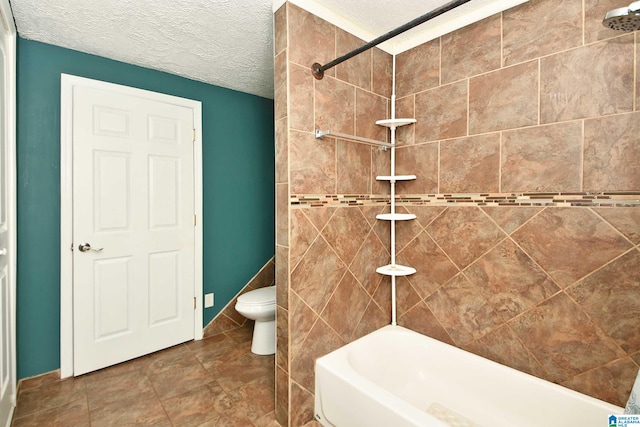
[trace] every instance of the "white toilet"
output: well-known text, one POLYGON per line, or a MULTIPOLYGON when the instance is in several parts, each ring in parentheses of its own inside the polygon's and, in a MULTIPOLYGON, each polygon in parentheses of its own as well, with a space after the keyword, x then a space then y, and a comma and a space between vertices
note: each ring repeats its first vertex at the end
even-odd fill
POLYGON ((251 351, 256 354, 261 355, 269 355, 275 353, 276 336, 275 316, 276 310, 276 286, 270 286, 253 290, 243 294, 238 297, 235 307, 236 311, 247 318, 255 321, 253 334, 251 351))

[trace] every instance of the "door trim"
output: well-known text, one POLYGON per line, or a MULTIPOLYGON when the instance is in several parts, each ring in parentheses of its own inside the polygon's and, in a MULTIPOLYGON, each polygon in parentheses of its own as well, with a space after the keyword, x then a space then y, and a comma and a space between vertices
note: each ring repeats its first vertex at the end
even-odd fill
MULTIPOLYGON (((16 169, 16 117, 17 113, 16 100, 16 70, 17 34, 10 5, 8 0, 0 0, 0 30, 4 32, 4 37, 7 42, 5 46, 5 56, 7 73, 5 77, 5 89, 6 99, 2 100, 4 102, 6 118, 7 158, 6 157, 7 171, 6 193, 8 233, 8 257, 7 261, 8 269, 9 303, 11 312, 9 316, 10 320, 9 329, 11 347, 11 355, 9 368, 11 372, 10 386, 11 390, 14 410, 17 398, 16 328, 17 309, 16 304, 16 291, 17 247, 16 240, 17 230, 16 169)), ((9 425, 13 414, 9 414, 9 425)))
POLYGON ((72 112, 73 86, 80 86, 115 91, 126 95, 139 96, 149 99, 173 104, 193 109, 195 134, 194 149, 194 209, 197 220, 195 225, 194 260, 194 294, 196 299, 194 314, 194 339, 198 340, 203 338, 203 278, 202 237, 203 233, 202 206, 202 102, 173 96, 85 78, 61 73, 61 158, 60 162, 61 180, 61 205, 60 266, 61 272, 60 283, 61 287, 60 300, 60 365, 61 378, 73 376, 73 260, 71 248, 73 241, 73 214, 72 167, 73 163, 72 150, 72 137, 73 131, 72 112))

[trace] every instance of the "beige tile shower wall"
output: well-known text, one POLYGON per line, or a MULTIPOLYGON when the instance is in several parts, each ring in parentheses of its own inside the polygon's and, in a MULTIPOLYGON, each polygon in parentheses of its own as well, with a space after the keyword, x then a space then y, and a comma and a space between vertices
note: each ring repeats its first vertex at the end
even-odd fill
POLYGON ((415 117, 419 122, 411 129, 403 130, 397 157, 410 160, 406 165, 415 168, 420 180, 399 189, 399 193, 487 193, 640 191, 639 143, 640 117, 636 104, 636 65, 637 35, 611 31, 600 24, 607 10, 619 7, 619 0, 594 1, 572 0, 560 2, 549 0, 533 0, 525 4, 457 31, 398 55, 398 114, 415 117), (427 172, 419 169, 426 164, 433 165, 427 172), (434 152, 439 156, 434 166, 434 152))
POLYGON ((288 426, 289 400, 289 366, 288 362, 289 312, 288 294, 289 280, 289 180, 288 166, 289 160, 289 89, 288 85, 291 80, 288 69, 288 25, 286 11, 286 7, 282 6, 274 15, 274 94, 275 144, 276 216, 275 280, 276 284, 276 319, 277 331, 275 374, 275 412, 277 421, 284 426, 288 426))
MULTIPOLYGON (((616 1, 569 1, 535 0, 435 40, 399 55, 398 114, 417 117, 417 124, 400 135, 397 159, 401 173, 416 173, 419 179, 398 189, 398 194, 521 193, 630 192, 629 200, 640 196, 640 135, 636 88, 637 35, 614 32, 600 25, 605 12, 621 5, 616 1)), ((398 235, 407 234, 398 254, 398 261, 418 268, 400 287, 399 323, 513 367, 619 405, 625 404, 640 360, 638 321, 640 313, 639 233, 640 207, 436 207, 407 205, 405 209, 418 215, 420 227, 399 223, 398 235)))
MULTIPOLYGON (((640 275, 637 266, 640 261, 640 208, 524 207, 450 207, 406 206, 407 211, 417 214, 419 227, 413 226, 403 240, 408 242, 399 249, 398 262, 415 266, 418 272, 399 285, 399 323, 512 367, 619 405, 625 405, 640 359, 640 345, 637 324, 640 307, 640 275)), ((406 224, 401 223, 398 232, 403 235, 406 224)))
POLYGON ((388 117, 392 67, 391 56, 377 49, 373 49, 326 72, 323 80, 314 79, 309 69, 314 62, 325 63, 365 42, 287 2, 275 15, 275 89, 277 212, 276 239, 276 281, 278 289, 276 380, 276 416, 281 425, 300 426, 313 420, 313 375, 315 358, 387 323, 387 316, 372 298, 381 279, 375 272, 376 265, 388 262, 388 252, 372 230, 385 231, 375 220, 375 214, 386 208, 383 202, 375 212, 368 208, 344 209, 301 209, 290 205, 291 196, 311 194, 340 194, 357 195, 388 194, 390 189, 374 180, 378 170, 388 171, 389 163, 388 154, 370 145, 326 137, 322 141, 315 138, 315 128, 384 141, 388 138, 386 130, 374 124, 375 120, 388 117))
MULTIPOLYGON (((418 124, 398 130, 397 174, 417 174, 418 180, 399 184, 399 195, 593 192, 606 191, 640 192, 640 123, 636 105, 636 34, 614 33, 599 24, 606 11, 621 6, 614 1, 574 0, 563 2, 532 0, 526 4, 420 46, 397 57, 397 116, 416 117, 418 124)), ((640 208, 614 207, 432 206, 425 202, 398 208, 416 214, 419 219, 397 225, 398 261, 417 268, 418 274, 398 280, 398 323, 505 364, 617 404, 624 404, 640 362, 640 341, 636 323, 640 313, 640 208)), ((374 272, 389 261, 389 226, 374 216, 389 209, 384 204, 375 204, 375 196, 388 195, 388 185, 375 181, 375 175, 389 173, 389 154, 363 144, 327 138, 315 140, 315 127, 377 139, 388 138, 373 122, 388 115, 391 79, 391 57, 376 48, 327 72, 323 81, 314 80, 308 69, 313 62, 325 63, 363 42, 289 3, 276 12, 276 147, 277 215, 276 281, 278 286, 277 415, 282 425, 301 426, 313 420, 313 365, 316 358, 390 321, 389 281, 374 272), (364 205, 315 207, 290 201, 336 194, 372 196, 364 205)))

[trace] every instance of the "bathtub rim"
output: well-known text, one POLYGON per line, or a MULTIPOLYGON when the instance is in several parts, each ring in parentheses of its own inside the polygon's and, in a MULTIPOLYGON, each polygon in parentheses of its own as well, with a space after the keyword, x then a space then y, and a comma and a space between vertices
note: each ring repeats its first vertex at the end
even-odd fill
POLYGON ((509 375, 514 377, 514 381, 534 382, 549 387, 552 391, 575 397, 608 410, 610 414, 624 414, 624 408, 555 383, 508 366, 471 352, 420 333, 399 325, 386 325, 317 359, 315 365, 316 378, 315 391, 315 414, 326 419, 322 402, 322 396, 317 374, 319 366, 349 384, 370 398, 380 402, 379 396, 385 397, 381 404, 387 407, 401 408, 403 413, 411 415, 415 414, 418 418, 422 418, 422 414, 427 415, 434 426, 447 426, 441 421, 390 391, 358 372, 351 364, 349 353, 354 347, 361 346, 364 340, 378 339, 382 336, 389 334, 396 335, 407 335, 413 339, 426 340, 432 345, 450 351, 458 351, 466 354, 464 355, 480 362, 496 366, 507 371, 509 375))

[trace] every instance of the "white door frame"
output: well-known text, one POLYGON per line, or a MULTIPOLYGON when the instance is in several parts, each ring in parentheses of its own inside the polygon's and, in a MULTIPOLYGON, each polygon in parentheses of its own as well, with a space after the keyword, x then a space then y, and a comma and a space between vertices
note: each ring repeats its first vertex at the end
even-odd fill
POLYGON ((72 113, 73 87, 79 86, 116 91, 126 95, 139 96, 149 99, 181 106, 193 109, 195 134, 194 151, 194 187, 196 224, 195 225, 194 270, 196 306, 194 313, 194 337, 197 341, 203 337, 203 312, 202 295, 203 291, 202 226, 202 110, 201 102, 168 95, 65 74, 61 74, 61 230, 60 247, 61 255, 60 336, 61 378, 73 376, 73 255, 71 249, 73 243, 72 174, 72 139, 73 131, 72 113))
POLYGON ((5 78, 5 90, 6 98, 2 100, 5 104, 6 119, 7 157, 6 161, 7 167, 6 199, 7 207, 8 237, 8 282, 11 312, 9 329, 11 345, 11 358, 9 368, 12 373, 11 384, 14 409, 16 402, 17 374, 16 361, 16 263, 17 258, 16 247, 16 217, 16 128, 16 50, 17 34, 10 5, 8 0, 0 0, 0 28, 8 42, 5 46, 6 64, 7 74, 5 78))

